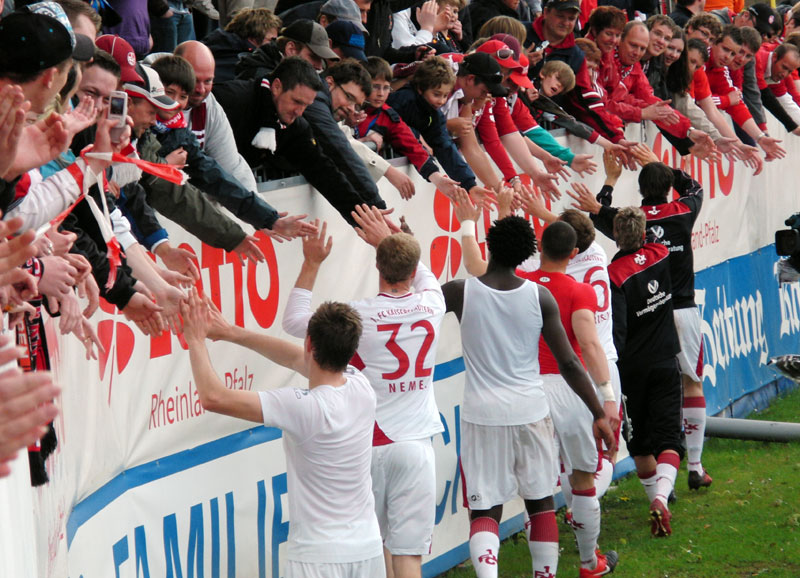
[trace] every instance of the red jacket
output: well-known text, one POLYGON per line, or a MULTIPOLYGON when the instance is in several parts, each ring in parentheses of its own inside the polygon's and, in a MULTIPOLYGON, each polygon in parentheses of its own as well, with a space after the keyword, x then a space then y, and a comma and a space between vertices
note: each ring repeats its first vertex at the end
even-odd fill
POLYGON ((729 114, 735 123, 741 127, 748 120, 753 118, 743 101, 741 101, 735 105, 731 105, 729 94, 737 89, 731 77, 730 72, 727 66, 721 67, 716 65, 712 51, 706 66, 706 74, 712 94, 713 100, 717 107, 729 114))
POLYGON ((421 175, 427 180, 432 173, 440 170, 433 159, 424 149, 410 128, 390 106, 384 104, 380 109, 371 107, 367 111, 367 117, 356 128, 357 138, 363 138, 371 129, 382 135, 386 144, 390 144, 395 151, 407 157, 421 175))
MULTIPOLYGON (((653 90, 646 77, 639 62, 627 67, 622 64, 617 55, 610 60, 605 58, 602 65, 604 69, 601 73, 607 83, 604 88, 608 96, 607 103, 609 110, 626 122, 642 122, 642 109, 661 100, 653 94, 653 90), (608 69, 609 64, 612 68, 608 69)), ((654 122, 659 128, 679 138, 685 138, 692 123, 687 118, 675 110, 679 117, 679 121, 674 124, 666 124, 660 121, 654 122)))
POLYGON ((505 98, 496 98, 488 101, 477 117, 476 131, 484 147, 491 158, 501 171, 505 180, 510 180, 515 177, 517 173, 500 139, 502 137, 518 130, 511 117, 505 98))

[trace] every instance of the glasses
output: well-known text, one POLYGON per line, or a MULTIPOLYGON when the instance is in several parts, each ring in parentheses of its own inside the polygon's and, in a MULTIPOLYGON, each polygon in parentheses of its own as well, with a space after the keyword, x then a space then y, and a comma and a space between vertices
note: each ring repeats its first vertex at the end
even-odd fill
POLYGON ((500 60, 513 59, 515 53, 510 49, 499 49, 495 54, 496 58, 500 60))
POLYGON ((343 88, 341 84, 336 84, 336 87, 340 89, 345 96, 349 104, 353 105, 354 109, 358 111, 362 108, 362 105, 354 95, 343 88))

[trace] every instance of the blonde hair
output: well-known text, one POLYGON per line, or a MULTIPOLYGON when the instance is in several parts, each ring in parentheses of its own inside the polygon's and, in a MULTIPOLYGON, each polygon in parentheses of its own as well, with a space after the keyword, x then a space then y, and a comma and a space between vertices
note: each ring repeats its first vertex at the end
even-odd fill
POLYGON ((646 218, 644 212, 638 207, 631 206, 622 208, 617 212, 613 222, 613 234, 618 247, 623 251, 634 251, 642 247, 644 242, 644 238, 646 223, 646 218))
POLYGON ((413 276, 419 262, 421 251, 418 241, 411 235, 404 233, 398 233, 383 239, 378 245, 376 255, 376 265, 381 276, 387 283, 394 284, 407 280, 413 276))
POLYGON ((495 16, 487 21, 480 27, 478 37, 490 37, 496 34, 507 34, 515 38, 519 42, 520 46, 524 45, 527 35, 525 27, 520 20, 507 16, 495 16))
POLYGON ((543 66, 540 73, 541 78, 545 78, 554 74, 562 86, 564 93, 568 92, 574 88, 576 81, 574 72, 569 65, 562 61, 558 60, 549 60, 543 66))

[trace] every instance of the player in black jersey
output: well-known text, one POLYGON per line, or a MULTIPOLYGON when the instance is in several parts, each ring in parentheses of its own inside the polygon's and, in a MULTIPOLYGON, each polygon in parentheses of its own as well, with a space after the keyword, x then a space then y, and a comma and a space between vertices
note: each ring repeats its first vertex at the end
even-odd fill
POLYGON ((675 357, 680 347, 673 319, 673 298, 670 275, 669 251, 665 245, 655 242, 645 242, 645 216, 640 208, 628 207, 617 211, 613 224, 614 237, 620 250, 614 257, 608 267, 611 289, 614 336, 623 393, 627 398, 628 414, 632 422, 633 435, 628 444, 628 449, 635 462, 637 471, 650 501, 651 531, 654 536, 668 536, 671 532, 668 498, 673 489, 683 451, 680 433, 680 410, 681 390, 678 366, 675 357))
MULTIPOLYGON (((674 315, 681 349, 678 355, 683 383, 683 426, 686 437, 690 490, 709 486, 713 481, 703 468, 701 460, 706 420, 706 405, 702 387, 703 359, 699 311, 694 300, 694 266, 691 242, 692 229, 702 207, 703 191, 700 184, 683 171, 671 168, 660 162, 652 151, 644 144, 637 144, 632 151, 643 167, 639 177, 640 192, 643 198, 641 207, 645 214, 649 233, 669 248, 670 273, 672 278, 674 315), (675 201, 669 199, 673 187, 679 196, 675 201)), ((613 187, 622 168, 610 157, 606 162, 607 180, 596 199, 581 186, 576 197, 582 209, 589 211, 596 228, 612 238, 614 217, 618 209, 611 207, 613 187)))

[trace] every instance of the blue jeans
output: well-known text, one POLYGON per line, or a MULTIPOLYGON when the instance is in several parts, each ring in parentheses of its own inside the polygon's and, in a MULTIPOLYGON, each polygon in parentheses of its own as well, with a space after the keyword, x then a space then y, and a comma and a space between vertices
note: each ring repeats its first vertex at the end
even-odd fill
POLYGON ((168 18, 151 18, 150 25, 154 44, 151 52, 173 52, 176 46, 181 43, 188 40, 195 40, 195 35, 192 14, 186 10, 182 2, 169 2, 170 7, 174 13, 172 17, 168 18))

